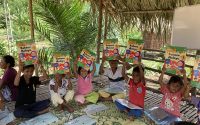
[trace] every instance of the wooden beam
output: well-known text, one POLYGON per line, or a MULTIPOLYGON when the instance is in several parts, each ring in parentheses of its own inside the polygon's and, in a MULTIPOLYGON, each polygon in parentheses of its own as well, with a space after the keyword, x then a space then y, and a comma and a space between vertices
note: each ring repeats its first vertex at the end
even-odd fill
POLYGON ((100 52, 101 42, 102 28, 102 20, 103 12, 102 14, 103 9, 102 11, 103 7, 103 0, 99 0, 99 10, 98 25, 98 29, 97 44, 97 63, 101 62, 100 61, 100 52))
POLYGON ((134 11, 126 11, 120 10, 122 11, 118 11, 122 13, 133 14, 137 14, 150 13, 172 13, 175 11, 173 10, 144 10, 136 11, 138 10, 134 11))

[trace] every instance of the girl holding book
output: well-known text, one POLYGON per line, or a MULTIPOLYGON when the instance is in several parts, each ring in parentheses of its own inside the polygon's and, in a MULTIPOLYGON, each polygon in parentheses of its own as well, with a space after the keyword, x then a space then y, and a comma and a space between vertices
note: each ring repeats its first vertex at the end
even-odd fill
POLYGON ((164 95, 161 102, 160 107, 160 108, 164 110, 170 114, 175 117, 179 117, 181 116, 180 111, 180 106, 181 100, 184 96, 186 91, 185 92, 187 85, 188 81, 186 75, 186 71, 184 69, 181 71, 183 75, 183 80, 178 76, 175 75, 171 77, 167 84, 164 83, 163 80, 164 73, 166 72, 166 68, 164 64, 160 77, 159 78, 159 83, 161 87, 160 90, 163 94, 164 95))
POLYGON ((74 63, 74 70, 75 78, 77 78, 77 82, 75 96, 75 101, 80 105, 84 104, 88 102, 96 103, 98 99, 99 96, 98 93, 94 92, 93 89, 92 79, 94 74, 96 70, 96 67, 94 61, 93 64, 93 68, 90 72, 90 70, 87 70, 79 66, 77 68, 78 62, 78 61, 77 59, 74 63))

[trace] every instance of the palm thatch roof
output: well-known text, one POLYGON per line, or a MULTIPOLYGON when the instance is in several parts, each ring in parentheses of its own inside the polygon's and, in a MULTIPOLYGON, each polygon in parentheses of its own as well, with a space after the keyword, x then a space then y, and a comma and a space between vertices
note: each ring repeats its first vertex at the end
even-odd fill
MULTIPOLYGON (((114 18, 115 21, 120 24, 121 28, 126 27, 132 25, 136 26, 143 31, 150 31, 156 33, 165 35, 171 33, 171 29, 172 25, 173 15, 175 8, 180 7, 198 4, 200 4, 200 0, 102 0, 104 10, 106 10, 110 16, 114 18)), ((88 0, 86 1, 90 1, 93 8, 98 8, 99 2, 99 0, 88 0)))

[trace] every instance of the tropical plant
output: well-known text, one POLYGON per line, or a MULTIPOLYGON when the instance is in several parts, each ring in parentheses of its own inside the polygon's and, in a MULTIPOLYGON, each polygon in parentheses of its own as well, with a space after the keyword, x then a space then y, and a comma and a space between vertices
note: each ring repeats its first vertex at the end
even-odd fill
POLYGON ((6 54, 6 46, 4 42, 0 42, 0 56, 2 56, 6 54))
MULTIPOLYGON (((51 63, 53 60, 53 49, 51 48, 43 48, 39 49, 38 53, 38 57, 39 59, 43 64, 45 68, 46 69, 50 69, 51 65, 51 63)), ((49 70, 48 73, 49 75, 49 70)))
POLYGON ((90 15, 90 13, 83 11, 83 4, 78 1, 80 0, 73 0, 70 2, 64 2, 68 0, 63 0, 63 2, 61 3, 54 2, 51 0, 41 0, 41 1, 37 3, 38 7, 36 11, 35 10, 36 20, 35 27, 37 31, 38 31, 45 36, 45 38, 49 40, 52 44, 55 49, 55 50, 62 51, 70 50, 72 53, 72 57, 74 57, 78 54, 79 54, 82 49, 85 48, 93 49, 95 45, 95 40, 97 32, 96 22, 90 15))

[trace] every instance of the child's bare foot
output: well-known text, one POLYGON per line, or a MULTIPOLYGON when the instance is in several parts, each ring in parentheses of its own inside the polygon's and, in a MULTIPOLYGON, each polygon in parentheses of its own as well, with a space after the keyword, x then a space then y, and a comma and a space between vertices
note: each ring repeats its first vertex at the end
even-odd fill
POLYGON ((67 111, 70 113, 74 112, 74 109, 71 107, 67 107, 67 111))
POLYGON ((64 107, 61 103, 59 106, 59 111, 63 111, 64 109, 64 107))
POLYGON ((67 111, 70 113, 74 112, 74 109, 70 106, 66 105, 67 111))
POLYGON ((39 112, 38 111, 38 115, 39 115, 49 112, 49 108, 47 108, 43 110, 39 112))
POLYGON ((134 121, 135 118, 132 116, 130 116, 128 117, 130 121, 134 121))

